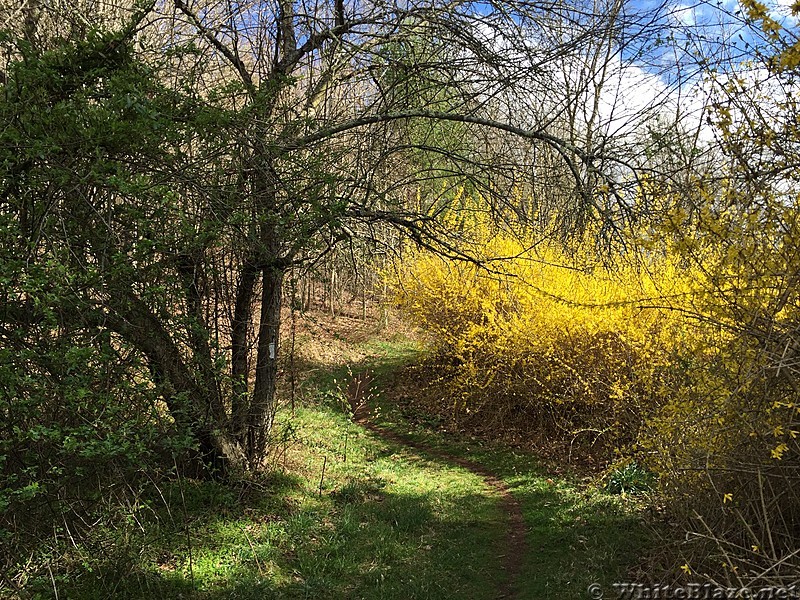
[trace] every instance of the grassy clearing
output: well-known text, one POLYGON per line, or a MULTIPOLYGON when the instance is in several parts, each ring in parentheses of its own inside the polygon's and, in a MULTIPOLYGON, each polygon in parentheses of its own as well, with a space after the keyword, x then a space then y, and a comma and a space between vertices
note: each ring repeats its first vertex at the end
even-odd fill
MULTIPOLYGON (((132 527, 120 557, 97 567, 75 569, 75 575, 54 581, 61 597, 78 598, 383 598, 494 598, 505 577, 502 570, 506 525, 497 494, 477 475, 434 456, 389 443, 350 421, 342 411, 336 383, 348 378, 348 367, 343 365, 312 370, 294 415, 281 412, 276 428, 272 473, 264 479, 227 486, 208 482, 178 481, 144 502, 138 514, 140 528, 132 527)), ((527 527, 528 550, 520 584, 520 598, 562 600, 586 597, 588 583, 620 581, 646 542, 643 527, 628 504, 583 485, 545 474, 530 455, 443 435, 423 426, 410 426, 384 392, 377 396, 379 423, 429 446, 483 464, 504 479, 522 505, 527 527)), ((398 366, 415 356, 415 346, 407 341, 383 342, 367 339, 360 344, 361 362, 351 367, 354 372, 367 367, 376 374, 376 386, 387 389, 398 366)), ((37 597, 52 597, 53 582, 42 582, 37 597)))
POLYGON ((430 430, 402 428, 406 436, 439 450, 477 462, 495 473, 506 483, 521 506, 527 529, 527 554, 524 561, 519 592, 519 598, 534 600, 568 600, 587 597, 586 590, 590 583, 597 583, 610 592, 612 583, 632 580, 628 571, 637 565, 643 553, 651 549, 653 544, 652 533, 639 514, 640 499, 608 495, 597 488, 595 484, 563 476, 552 476, 538 466, 535 459, 528 454, 508 449, 486 447, 474 440, 445 439, 430 430))
MULTIPOLYGON (((354 372, 365 369, 373 371, 376 377, 376 420, 380 425, 434 449, 471 460, 486 467, 503 479, 521 504, 527 527, 528 549, 519 590, 521 598, 563 600, 585 597, 589 583, 599 583, 608 591, 612 582, 631 580, 628 573, 655 544, 651 525, 646 525, 641 516, 642 499, 605 494, 593 481, 580 480, 574 476, 553 476, 541 467, 534 456, 508 447, 500 447, 438 431, 436 419, 414 414, 412 419, 393 403, 391 390, 395 373, 399 366, 412 360, 418 354, 415 345, 400 341, 392 343, 368 341, 364 343, 367 359, 350 369, 354 372)), ((345 367, 339 367, 314 382, 321 390, 334 390, 349 374, 345 367)))

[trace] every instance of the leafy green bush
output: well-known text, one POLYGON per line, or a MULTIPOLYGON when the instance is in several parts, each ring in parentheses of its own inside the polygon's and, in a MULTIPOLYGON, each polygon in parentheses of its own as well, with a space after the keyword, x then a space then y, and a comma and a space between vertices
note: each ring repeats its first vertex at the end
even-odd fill
MULTIPOLYGON (((0 88, 0 225, 0 593, 79 570, 86 571, 121 548, 145 507, 142 493, 171 470, 190 442, 164 408, 164 394, 143 355, 111 330, 108 303, 123 293, 109 285, 115 275, 129 283, 127 258, 147 246, 138 229, 130 232, 131 245, 118 252, 106 246, 98 253, 86 240, 97 233, 100 189, 111 190, 121 211, 136 212, 122 197, 151 187, 111 158, 116 152, 127 160, 153 138, 147 135, 148 118, 133 119, 134 110, 124 102, 136 100, 133 87, 144 78, 130 63, 124 42, 95 32, 81 43, 38 53, 21 43, 22 58, 8 67, 8 83, 0 88), (67 243, 56 241, 55 231, 62 231, 67 243)), ((158 287, 139 283, 149 293, 158 294, 158 287)))
POLYGON ((606 491, 612 494, 626 494, 646 492, 654 490, 657 484, 657 477, 651 472, 641 467, 637 462, 633 461, 612 470, 607 479, 605 487, 606 491))

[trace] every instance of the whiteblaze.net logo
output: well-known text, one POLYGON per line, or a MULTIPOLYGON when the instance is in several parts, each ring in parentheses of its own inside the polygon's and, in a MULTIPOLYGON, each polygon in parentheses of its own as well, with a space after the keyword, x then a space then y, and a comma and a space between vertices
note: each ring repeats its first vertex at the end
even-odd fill
POLYGON ((684 586, 661 585, 657 584, 617 583, 612 584, 608 596, 601 585, 594 583, 588 587, 588 595, 591 600, 599 600, 616 598, 622 600, 770 600, 800 600, 800 585, 796 584, 788 587, 736 588, 722 587, 707 583, 688 584, 684 586))

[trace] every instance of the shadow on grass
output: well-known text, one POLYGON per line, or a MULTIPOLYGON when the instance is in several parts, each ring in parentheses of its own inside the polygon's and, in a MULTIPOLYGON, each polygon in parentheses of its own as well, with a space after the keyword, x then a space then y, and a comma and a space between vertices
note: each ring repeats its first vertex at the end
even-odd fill
POLYGON ((612 583, 632 580, 628 573, 639 564, 643 553, 652 550, 655 539, 652 526, 645 523, 637 511, 640 500, 608 495, 593 486, 562 477, 550 477, 537 463, 535 456, 509 448, 494 448, 469 440, 446 437, 437 432, 420 427, 405 435, 440 452, 445 452, 480 464, 504 481, 522 509, 526 527, 527 551, 519 583, 519 598, 534 600, 568 600, 588 597, 587 587, 596 582, 609 591, 612 583))
POLYGON ((187 563, 176 569, 139 572, 111 585, 107 575, 105 585, 76 591, 67 597, 96 598, 199 598, 211 600, 227 598, 257 599, 272 598, 356 598, 392 599, 427 598, 493 598, 498 573, 492 572, 491 535, 484 518, 492 513, 492 500, 479 495, 465 495, 458 500, 474 510, 475 518, 446 518, 436 507, 436 495, 401 495, 370 488, 331 500, 339 507, 336 516, 314 511, 296 513, 272 528, 272 534, 252 530, 248 540, 230 539, 231 520, 213 536, 209 531, 192 543, 193 564, 191 572, 187 563))
POLYGON ((60 597, 79 598, 193 598, 213 600, 225 598, 360 598, 379 599, 450 598, 493 599, 503 578, 498 557, 504 522, 495 498, 486 494, 480 480, 464 471, 386 443, 329 411, 315 411, 298 419, 314 419, 312 425, 327 423, 328 429, 306 429, 326 441, 329 453, 340 441, 335 438, 347 429, 353 448, 349 461, 329 460, 329 478, 321 495, 314 488, 317 483, 278 473, 257 484, 228 487, 206 482, 187 481, 161 490, 173 517, 159 513, 158 528, 148 528, 148 538, 141 541, 142 552, 134 567, 111 563, 65 585, 60 597))
MULTIPOLYGON (((323 392, 349 375, 347 367, 332 370, 321 367, 306 384, 317 392, 307 414, 292 421, 300 430, 306 459, 318 463, 325 454, 329 471, 322 494, 316 493, 317 482, 279 473, 258 484, 228 487, 190 481, 161 490, 172 513, 156 508, 158 527, 150 528, 134 564, 112 564, 67 584, 61 598, 246 598, 493 599, 505 578, 500 568, 506 522, 495 493, 488 493, 479 478, 453 466, 444 458, 386 443, 351 423, 323 392)), ((502 448, 485 447, 420 430, 413 434, 432 447, 480 463, 503 479, 521 504, 527 527, 527 550, 520 585, 520 598, 562 600, 586 597, 586 586, 596 581, 604 585, 620 579, 645 540, 639 520, 614 499, 566 481, 552 479, 537 470, 536 458, 502 448)), ((389 345, 350 367, 353 373, 371 368, 380 384, 387 384, 393 371, 417 354, 407 346, 389 345)), ((409 426, 385 408, 386 417, 407 436, 409 426)))
POLYGON ((514 494, 522 504, 528 532, 529 554, 523 573, 524 586, 522 598, 538 599, 542 598, 559 599, 587 597, 587 588, 592 583, 598 583, 608 590, 612 582, 625 581, 627 568, 637 563, 638 551, 646 545, 646 532, 640 520, 620 507, 614 500, 595 495, 582 495, 574 490, 558 489, 544 490, 534 485, 524 485, 514 494))
MULTIPOLYGON (((536 457, 510 448, 485 446, 476 441, 443 435, 435 429, 436 422, 429 429, 423 419, 410 424, 398 406, 392 406, 391 399, 378 397, 377 404, 380 408, 378 423, 434 450, 465 458, 484 466, 503 480, 521 505, 526 526, 527 550, 519 583, 519 598, 562 600, 587 597, 588 584, 598 583, 608 590, 613 582, 629 580, 626 573, 638 564, 642 552, 650 550, 653 544, 651 533, 630 502, 607 495, 590 486, 560 477, 551 478, 541 469, 536 457)), ((353 374, 365 369, 376 370, 376 385, 380 388, 393 385, 397 368, 410 362, 415 356, 414 352, 394 357, 387 364, 384 359, 377 359, 379 370, 375 367, 375 361, 366 361, 352 367, 353 374)), ((417 450, 422 459, 443 465, 449 464, 446 458, 417 450)), ((340 382, 347 373, 344 368, 335 376, 340 382)), ((331 382, 319 379, 316 383, 322 389, 331 382)))

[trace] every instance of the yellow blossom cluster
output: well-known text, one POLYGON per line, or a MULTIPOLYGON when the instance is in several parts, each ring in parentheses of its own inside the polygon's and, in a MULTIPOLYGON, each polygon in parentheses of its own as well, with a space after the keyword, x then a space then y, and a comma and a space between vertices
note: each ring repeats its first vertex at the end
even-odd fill
MULTIPOLYGON (((713 209, 692 212, 678 206, 646 232, 630 231, 626 248, 612 252, 598 252, 588 233, 583 244, 567 249, 554 241, 502 231, 472 213, 467 222, 454 220, 474 261, 447 259, 424 250, 407 248, 395 271, 394 292, 398 305, 428 334, 438 375, 437 394, 455 419, 476 419, 487 427, 522 429, 607 457, 614 451, 636 452, 666 482, 701 481, 710 469, 727 469, 745 453, 768 462, 794 456, 797 410, 786 377, 775 380, 780 363, 758 335, 750 335, 743 325, 754 327, 765 317, 776 336, 797 321, 793 302, 776 302, 776 294, 786 289, 785 237, 763 223, 764 213, 744 215, 713 209), (720 239, 736 239, 736 244, 720 243, 720 239)), ((789 335, 783 365, 785 377, 793 370, 794 337, 789 335)), ((781 208, 783 231, 790 220, 796 226, 796 211, 781 208)))
POLYGON ((537 430, 554 439, 569 440, 573 446, 613 449, 636 440, 642 420, 671 398, 674 387, 683 385, 684 366, 701 352, 694 325, 673 309, 691 294, 692 277, 675 260, 619 254, 612 260, 584 245, 583 250, 569 252, 558 244, 498 231, 487 222, 473 218, 468 234, 470 251, 476 262, 449 260, 426 251, 408 249, 397 266, 394 290, 398 304, 430 337, 440 375, 440 396, 447 399, 454 418, 475 415, 489 425, 537 430))

